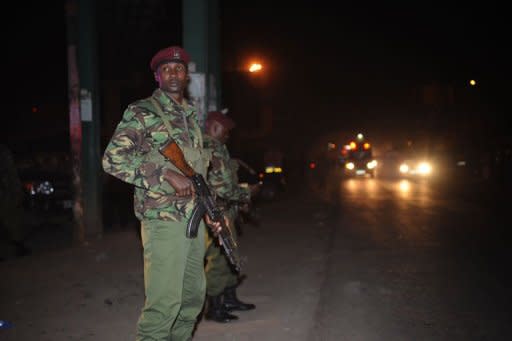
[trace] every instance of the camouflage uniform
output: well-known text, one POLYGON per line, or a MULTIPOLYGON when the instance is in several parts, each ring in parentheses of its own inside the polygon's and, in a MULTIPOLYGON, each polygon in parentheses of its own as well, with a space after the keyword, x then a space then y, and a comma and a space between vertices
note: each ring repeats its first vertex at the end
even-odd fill
MULTIPOLYGON (((249 203, 250 199, 250 193, 249 189, 238 186, 238 178, 237 173, 238 165, 236 161, 232 160, 226 145, 206 135, 205 138, 205 148, 211 149, 212 153, 212 158, 210 167, 208 171, 207 181, 210 187, 216 195, 223 199, 249 203)), ((227 259, 221 252, 219 247, 215 244, 209 233, 207 236, 207 245, 206 260, 207 296, 217 296, 224 292, 226 287, 236 286, 238 279, 237 274, 232 271, 227 259)), ((226 212, 229 227, 233 236, 236 241, 236 230, 234 227, 234 222, 238 212, 236 207, 230 207, 226 212)))
POLYGON ((167 340, 170 332, 172 340, 185 340, 190 338, 198 315, 202 309, 205 291, 204 258, 205 247, 204 240, 205 228, 202 222, 197 238, 189 239, 185 236, 186 224, 196 203, 191 197, 177 197, 173 188, 163 177, 164 169, 176 169, 157 150, 171 137, 183 150, 186 159, 196 172, 205 175, 209 160, 209 152, 203 150, 202 134, 193 108, 185 104, 180 106, 161 90, 157 88, 151 97, 138 101, 128 106, 105 151, 103 158, 103 167, 106 172, 124 181, 134 185, 134 208, 136 217, 141 221, 141 234, 144 251, 144 268, 146 299, 137 327, 137 340, 146 340, 146 336, 152 340, 167 340))

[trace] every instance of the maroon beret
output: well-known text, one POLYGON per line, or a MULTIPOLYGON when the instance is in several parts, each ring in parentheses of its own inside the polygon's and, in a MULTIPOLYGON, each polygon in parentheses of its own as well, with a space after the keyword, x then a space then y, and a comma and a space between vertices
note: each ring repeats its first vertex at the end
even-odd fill
POLYGON ((212 111, 210 112, 209 112, 207 117, 206 122, 210 122, 215 121, 219 123, 227 129, 229 130, 234 128, 235 126, 235 122, 225 114, 221 112, 217 111, 212 111))
POLYGON ((178 46, 170 46, 159 51, 155 54, 151 60, 150 65, 152 71, 156 71, 159 65, 163 63, 174 61, 175 62, 180 62, 187 66, 190 61, 190 57, 188 53, 182 48, 178 46))

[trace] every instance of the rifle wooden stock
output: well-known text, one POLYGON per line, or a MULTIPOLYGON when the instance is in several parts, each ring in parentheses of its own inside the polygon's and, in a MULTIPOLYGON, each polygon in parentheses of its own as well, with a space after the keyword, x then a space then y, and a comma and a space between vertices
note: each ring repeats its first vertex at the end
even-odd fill
POLYGON ((192 177, 196 172, 190 167, 186 161, 183 153, 175 141, 170 140, 158 150, 163 156, 174 164, 184 175, 188 177, 192 177))

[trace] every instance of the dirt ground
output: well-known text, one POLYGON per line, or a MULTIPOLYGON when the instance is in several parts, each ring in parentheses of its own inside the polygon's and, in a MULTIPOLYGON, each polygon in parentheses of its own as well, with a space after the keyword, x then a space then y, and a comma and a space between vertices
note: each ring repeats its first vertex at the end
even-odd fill
MULTIPOLYGON (((11 328, 0 330, 0 340, 22 340, 58 341, 65 340, 133 340, 135 336, 135 327, 144 299, 141 249, 138 234, 133 227, 106 234, 102 239, 92 240, 84 247, 72 247, 55 236, 54 246, 48 245, 26 257, 0 263, 2 278, 0 285, 0 320, 6 320, 13 324, 11 328)), ((318 298, 313 289, 318 285, 314 270, 304 272, 295 266, 291 268, 287 266, 303 257, 305 263, 318 263, 319 259, 301 255, 301 249, 316 247, 306 239, 301 239, 304 244, 288 245, 286 250, 282 249, 286 234, 282 227, 294 223, 282 218, 278 211, 280 205, 268 205, 261 208, 262 221, 259 227, 247 225, 240 239, 242 254, 248 261, 244 273, 247 277, 238 290, 240 299, 256 304, 257 308, 253 311, 237 313, 240 319, 234 323, 222 324, 200 319, 195 335, 194 340, 308 340, 307 333, 310 328, 312 311, 306 307, 318 298)), ((39 243, 52 243, 52 233, 56 236, 57 231, 46 231, 45 235, 40 237, 39 243)), ((308 211, 310 203, 302 203, 302 211, 308 211)), ((301 209, 296 206, 291 209, 301 209)))

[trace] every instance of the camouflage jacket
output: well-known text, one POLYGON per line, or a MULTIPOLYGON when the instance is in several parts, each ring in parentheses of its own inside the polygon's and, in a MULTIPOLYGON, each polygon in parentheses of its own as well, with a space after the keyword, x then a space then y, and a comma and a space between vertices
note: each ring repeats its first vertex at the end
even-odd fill
POLYGON ((184 152, 186 159, 195 171, 204 175, 209 161, 209 153, 203 150, 202 135, 194 108, 186 103, 182 106, 176 103, 161 90, 157 88, 153 93, 151 97, 134 102, 127 107, 104 153, 102 163, 104 171, 135 186, 134 197, 134 211, 138 219, 156 219, 178 221, 189 218, 195 203, 191 197, 177 197, 173 188, 163 177, 163 170, 168 169, 176 170, 173 165, 158 152, 158 148, 168 141, 169 137, 175 140, 184 152), (157 101, 162 111, 157 110, 151 98, 157 101), (170 134, 163 120, 168 120, 171 129, 170 134))
POLYGON ((226 145, 207 135, 204 135, 204 143, 205 149, 209 149, 212 153, 210 166, 207 175, 207 181, 211 189, 220 197, 227 200, 232 200, 245 202, 249 202, 250 198, 250 193, 249 189, 240 187, 238 183, 238 178, 237 174, 238 164, 235 160, 232 160, 226 145))

